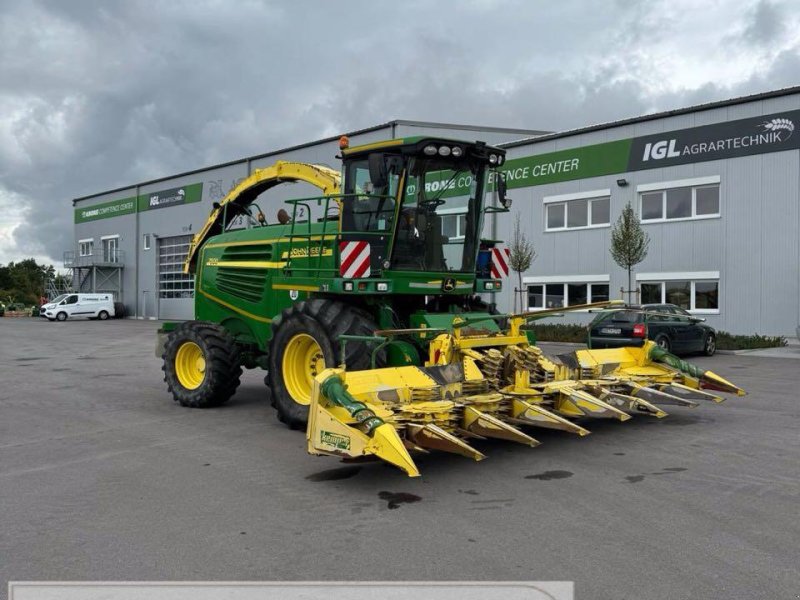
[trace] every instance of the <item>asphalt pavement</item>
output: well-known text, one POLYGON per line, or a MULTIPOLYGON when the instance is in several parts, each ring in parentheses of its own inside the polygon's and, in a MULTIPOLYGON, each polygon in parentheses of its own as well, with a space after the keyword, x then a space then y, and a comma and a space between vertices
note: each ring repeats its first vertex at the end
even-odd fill
POLYGON ((417 459, 423 476, 413 480, 382 464, 345 465, 332 458, 307 455, 303 433, 286 430, 275 418, 260 372, 247 372, 232 403, 216 410, 189 410, 176 405, 166 391, 159 362, 153 355, 157 322, 129 320, 52 323, 36 319, 0 319, 0 597, 8 580, 573 580, 577 599, 800 598, 800 407, 797 399, 800 380, 796 359, 741 355, 690 358, 749 390, 750 395, 692 409, 666 407, 671 416, 661 420, 637 416, 628 422, 592 421, 587 438, 542 430, 531 432, 543 444, 535 449, 504 443, 485 443, 481 447, 490 457, 479 464, 453 455, 433 454, 417 459))

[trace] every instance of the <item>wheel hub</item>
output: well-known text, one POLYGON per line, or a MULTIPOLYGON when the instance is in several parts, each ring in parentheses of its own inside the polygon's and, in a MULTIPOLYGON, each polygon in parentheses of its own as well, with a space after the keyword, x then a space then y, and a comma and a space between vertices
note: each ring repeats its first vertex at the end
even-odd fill
POLYGON ((313 337, 304 333, 293 336, 288 342, 283 355, 282 366, 283 378, 287 390, 297 404, 308 405, 310 401, 313 379, 326 368, 325 359, 321 347, 313 337))
POLYGON ((188 341, 184 343, 178 348, 175 359, 176 375, 181 385, 185 388, 191 390, 199 388, 202 384, 205 378, 206 368, 206 361, 202 349, 196 343, 188 341))

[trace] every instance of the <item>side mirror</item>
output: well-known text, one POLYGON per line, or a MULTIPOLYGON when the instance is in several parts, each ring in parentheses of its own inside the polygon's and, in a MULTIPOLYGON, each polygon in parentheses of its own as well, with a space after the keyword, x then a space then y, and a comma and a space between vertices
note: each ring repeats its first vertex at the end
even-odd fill
POLYGON ((369 173, 371 182, 375 188, 383 188, 387 185, 388 181, 386 162, 386 155, 382 153, 374 153, 369 155, 369 173))
POLYGON ((495 171, 495 175, 496 187, 498 193, 498 197, 501 204, 504 208, 509 209, 512 203, 512 200, 506 196, 507 192, 507 184, 505 180, 498 171, 495 171))

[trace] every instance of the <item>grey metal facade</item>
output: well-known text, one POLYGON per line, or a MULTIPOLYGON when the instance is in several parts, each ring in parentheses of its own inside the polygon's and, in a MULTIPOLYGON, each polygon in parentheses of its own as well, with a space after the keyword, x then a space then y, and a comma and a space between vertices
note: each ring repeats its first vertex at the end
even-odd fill
MULTIPOLYGON (((627 273, 615 264, 609 252, 612 226, 628 201, 640 215, 641 186, 656 187, 662 183, 719 180, 719 217, 642 224, 651 239, 649 254, 635 269, 637 287, 647 281, 678 279, 718 280, 718 309, 695 311, 717 329, 739 334, 792 335, 800 319, 800 150, 768 151, 764 153, 671 166, 650 168, 515 189, 510 194, 514 201, 513 212, 521 216, 523 228, 535 245, 538 256, 524 276, 526 283, 598 281, 599 276, 607 278, 612 298, 621 298, 620 290, 627 287, 627 273), (594 228, 557 231, 546 231, 546 198, 610 191, 610 225, 594 228), (617 185, 624 178, 626 185, 617 185)), ((508 144, 508 160, 615 141, 800 110, 800 88, 769 94, 591 128, 508 144)), ((515 217, 504 216, 496 225, 498 238, 510 241, 515 217)), ((497 299, 501 308, 511 309, 514 278, 497 299)), ((554 322, 589 322, 593 316, 589 314, 572 313, 554 322)))
MULTIPOLYGON (((771 147, 748 150, 749 154, 709 160, 698 157, 682 165, 656 160, 591 176, 565 177, 558 181, 510 183, 510 196, 515 200, 511 214, 487 220, 485 236, 510 241, 516 214, 536 249, 537 258, 524 277, 526 291, 540 285, 573 285, 571 289, 607 289, 611 298, 621 298, 620 290, 627 287, 627 274, 613 262, 609 250, 612 226, 627 202, 641 215, 642 195, 652 189, 692 188, 692 202, 704 185, 718 186, 718 214, 701 218, 670 219, 642 224, 651 239, 649 255, 635 270, 635 288, 652 290, 661 285, 665 295, 680 283, 689 286, 694 310, 716 328, 734 333, 792 334, 800 318, 800 129, 789 149, 776 151, 771 147), (546 228, 547 204, 586 196, 608 198, 608 224, 555 231, 546 228), (714 308, 700 308, 700 290, 712 287, 714 308)), ((202 182, 202 199, 196 202, 75 224, 75 251, 79 240, 117 234, 125 257, 122 298, 131 317, 178 319, 192 317, 192 299, 159 297, 157 240, 190 234, 204 223, 212 202, 221 199, 234 184, 256 169, 284 160, 336 165, 337 137, 160 180, 75 200, 75 209, 202 182), (151 235, 151 250, 143 249, 144 234, 151 235)), ((562 152, 563 156, 604 145, 682 131, 686 136, 728 123, 800 110, 800 87, 558 133, 397 121, 350 134, 353 145, 384 139, 428 134, 463 139, 479 139, 508 148, 507 166, 562 152)), ((276 187, 268 211, 274 215, 282 199, 317 195, 317 190, 304 184, 276 187)), ((495 299, 501 311, 513 309, 512 291, 517 282, 514 274, 495 299)), ((570 312, 561 322, 587 323, 593 315, 570 312)), ((523 308, 532 309, 525 294, 523 308)))

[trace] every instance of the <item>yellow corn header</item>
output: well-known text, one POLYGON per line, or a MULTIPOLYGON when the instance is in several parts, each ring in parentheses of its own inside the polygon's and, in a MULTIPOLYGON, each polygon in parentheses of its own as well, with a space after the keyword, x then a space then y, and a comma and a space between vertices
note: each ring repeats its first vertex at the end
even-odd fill
MULTIPOLYGON (((452 332, 439 333, 430 343, 428 359, 424 366, 395 367, 349 372, 342 368, 326 369, 314 378, 307 431, 308 450, 311 454, 339 456, 348 459, 374 456, 398 467, 414 478, 420 474, 411 455, 416 452, 446 451, 479 461, 487 457, 471 444, 490 437, 535 447, 540 444, 529 432, 530 428, 543 427, 583 436, 589 434, 588 420, 600 418, 627 421, 633 415, 660 418, 667 416, 663 404, 694 408, 702 401, 722 402, 721 392, 744 395, 745 391, 710 371, 705 371, 663 350, 650 341, 640 348, 580 350, 552 359, 544 355, 520 329, 525 321, 523 315, 511 316, 508 329, 494 334, 470 331, 467 322, 454 315, 452 332)), ((376 341, 390 344, 392 335, 409 335, 410 330, 376 332, 376 341)))

